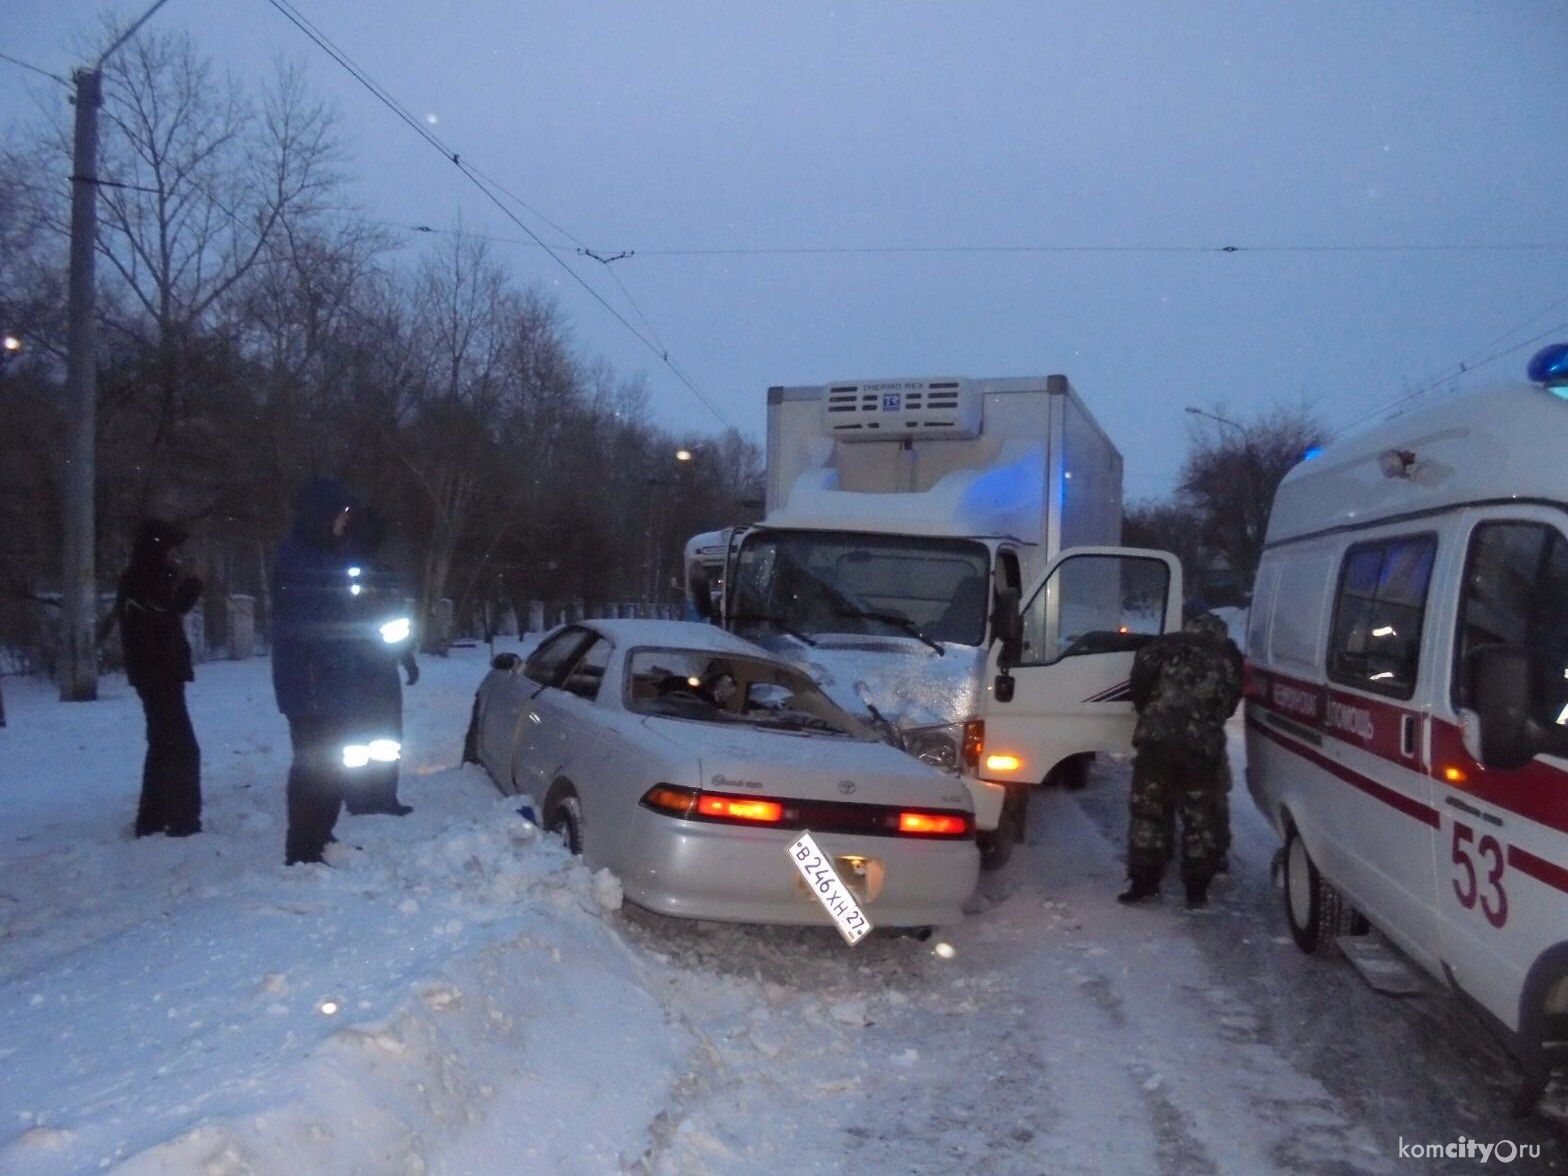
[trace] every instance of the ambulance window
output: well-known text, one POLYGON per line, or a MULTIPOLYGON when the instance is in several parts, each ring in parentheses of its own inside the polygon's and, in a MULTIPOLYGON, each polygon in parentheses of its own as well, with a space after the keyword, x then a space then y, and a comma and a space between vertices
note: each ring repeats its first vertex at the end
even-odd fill
POLYGON ((1557 722, 1568 703, 1568 543, 1553 526, 1519 521, 1481 524, 1472 534, 1461 598, 1452 695, 1455 706, 1467 706, 1462 668, 1467 654, 1480 645, 1499 644, 1524 647, 1531 655, 1533 707, 1542 721, 1557 722))
POLYGON ((1328 675, 1333 681, 1393 697, 1410 698, 1415 688, 1425 604, 1436 547, 1435 536, 1421 535, 1368 543, 1351 548, 1342 565, 1328 656, 1328 675))

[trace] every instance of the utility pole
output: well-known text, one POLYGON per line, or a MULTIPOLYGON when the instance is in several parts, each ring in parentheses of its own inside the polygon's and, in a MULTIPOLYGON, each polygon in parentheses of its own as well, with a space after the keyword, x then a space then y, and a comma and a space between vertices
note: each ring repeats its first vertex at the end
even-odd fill
POLYGON ((98 111, 102 103, 101 72, 104 61, 138 30, 167 0, 159 0, 106 49, 94 66, 74 71, 76 86, 72 186, 72 214, 69 261, 66 400, 68 436, 62 482, 64 514, 62 596, 63 665, 60 673, 61 701, 91 701, 97 698, 97 597, 95 536, 96 338, 95 271, 98 137, 98 111))
POLYGON ((62 596, 63 664, 60 683, 62 701, 93 701, 97 696, 95 527, 96 327, 94 302, 98 134, 98 110, 101 105, 101 73, 95 67, 75 71, 76 89, 68 300, 68 349, 66 387, 68 436, 63 482, 65 527, 62 596))

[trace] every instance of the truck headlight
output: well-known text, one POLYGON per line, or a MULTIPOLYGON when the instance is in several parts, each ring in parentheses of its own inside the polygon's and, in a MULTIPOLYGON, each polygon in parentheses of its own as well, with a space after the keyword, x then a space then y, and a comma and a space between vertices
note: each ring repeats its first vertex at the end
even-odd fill
POLYGON ((905 750, 918 759, 940 769, 955 772, 959 769, 963 724, 957 723, 907 729, 903 731, 905 750))
POLYGON ((984 721, 977 718, 965 721, 906 729, 902 732, 904 749, 922 761, 946 771, 976 770, 984 743, 984 721))

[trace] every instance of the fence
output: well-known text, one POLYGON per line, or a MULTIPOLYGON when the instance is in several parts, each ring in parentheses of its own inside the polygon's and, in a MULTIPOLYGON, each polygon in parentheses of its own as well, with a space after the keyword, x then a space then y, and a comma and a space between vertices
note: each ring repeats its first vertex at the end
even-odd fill
MULTIPOLYGON (((646 602, 524 601, 517 605, 488 605, 459 625, 451 599, 445 599, 427 620, 425 647, 441 653, 458 641, 543 632, 558 625, 594 618, 678 619, 684 614, 678 605, 646 602)), ((249 595, 214 596, 201 602, 184 620, 187 637, 196 661, 241 660, 270 653, 268 602, 249 595)), ((59 596, 44 595, 0 599, 0 675, 54 675, 61 652, 59 596)), ((100 673, 123 671, 123 653, 117 625, 100 644, 100 673)), ((101 615, 107 616, 114 598, 105 595, 100 602, 101 615)))

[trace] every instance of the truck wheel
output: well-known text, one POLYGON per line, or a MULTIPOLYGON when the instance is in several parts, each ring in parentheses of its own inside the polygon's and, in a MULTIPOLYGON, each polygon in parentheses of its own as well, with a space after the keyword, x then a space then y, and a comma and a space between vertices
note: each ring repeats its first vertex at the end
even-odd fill
POLYGON ((1284 902, 1287 919, 1296 944, 1303 953, 1312 954, 1320 947, 1342 934, 1363 934, 1370 928, 1364 918, 1345 902, 1339 890, 1318 871, 1296 829, 1291 826, 1284 851, 1284 902))
POLYGON ((1074 791, 1084 788, 1088 782, 1089 771, 1096 758, 1096 753, 1088 752, 1069 756, 1057 764, 1047 773, 1044 783, 1048 786, 1058 786, 1074 791))
POLYGON ((977 843, 980 853, 980 863, 983 870, 998 870, 1009 861, 1015 845, 1023 840, 1027 817, 1028 792, 1010 789, 1002 807, 997 828, 991 831, 982 831, 977 834, 977 843))

